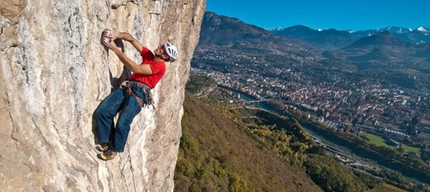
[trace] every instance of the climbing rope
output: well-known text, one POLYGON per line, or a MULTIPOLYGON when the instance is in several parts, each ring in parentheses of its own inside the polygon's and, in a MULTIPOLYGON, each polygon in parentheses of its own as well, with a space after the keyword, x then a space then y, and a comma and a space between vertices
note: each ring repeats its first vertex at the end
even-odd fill
MULTIPOLYGON (((135 180, 134 169, 132 164, 131 157, 130 148, 128 148, 128 153, 129 153, 127 158, 127 162, 128 161, 130 165, 130 169, 132 173, 132 175, 134 190, 135 192, 137 191, 136 188, 135 180)), ((123 172, 127 163, 124 163, 124 164, 121 170, 121 174, 124 178, 125 182, 126 180, 126 184, 128 187, 126 176, 125 178, 124 172, 123 172)))

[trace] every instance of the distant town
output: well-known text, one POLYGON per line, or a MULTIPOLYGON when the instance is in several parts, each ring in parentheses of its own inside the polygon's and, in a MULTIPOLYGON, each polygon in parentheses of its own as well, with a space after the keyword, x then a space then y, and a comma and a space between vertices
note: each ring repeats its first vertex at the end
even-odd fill
MULTIPOLYGON (((282 78, 262 76, 262 72, 248 66, 243 66, 243 70, 239 72, 234 70, 226 72, 207 69, 192 68, 193 72, 204 74, 214 79, 218 84, 235 89, 250 95, 258 99, 272 99, 280 103, 284 104, 286 108, 300 109, 304 114, 314 118, 327 125, 337 129, 341 128, 353 131, 364 130, 371 132, 377 131, 396 139, 413 136, 411 139, 418 140, 430 145, 430 96, 428 92, 423 92, 411 89, 403 88, 394 85, 386 86, 365 80, 353 83, 343 78, 333 78, 325 81, 317 82, 307 79, 302 79, 300 72, 296 72, 288 68, 275 68, 271 67, 271 71, 276 74, 282 74, 289 77, 288 81, 282 78), (351 84, 349 89, 340 88, 342 84, 351 84)), ((207 60, 214 60, 219 59, 220 55, 206 54, 200 54, 200 57, 208 57, 207 60)), ((303 62, 311 62, 319 58, 307 58, 303 62)))

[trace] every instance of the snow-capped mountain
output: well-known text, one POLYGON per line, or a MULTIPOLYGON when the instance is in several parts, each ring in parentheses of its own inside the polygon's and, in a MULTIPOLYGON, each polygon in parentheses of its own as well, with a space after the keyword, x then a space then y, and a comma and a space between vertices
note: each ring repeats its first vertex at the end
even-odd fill
POLYGON ((424 27, 418 27, 417 30, 418 31, 425 33, 428 33, 429 30, 424 27))
MULTIPOLYGON (((389 26, 391 27, 387 27, 380 29, 376 29, 376 31, 380 32, 384 31, 388 31, 393 34, 406 34, 415 32, 419 32, 427 35, 430 30, 430 28, 427 28, 423 26, 421 26, 415 29, 401 27, 397 27, 389 26)), ((371 29, 370 31, 372 31, 371 29)))
POLYGON ((390 33, 394 36, 399 38, 406 42, 418 44, 430 43, 430 28, 425 27, 421 26, 415 29, 401 27, 391 26, 377 29, 361 30, 339 30, 333 29, 323 30, 319 29, 315 30, 303 25, 297 25, 292 27, 284 28, 278 28, 270 31, 275 34, 288 36, 292 37, 297 38, 310 44, 315 45, 324 49, 330 50, 342 48, 344 46, 348 45, 361 38, 370 36, 386 31, 390 33))

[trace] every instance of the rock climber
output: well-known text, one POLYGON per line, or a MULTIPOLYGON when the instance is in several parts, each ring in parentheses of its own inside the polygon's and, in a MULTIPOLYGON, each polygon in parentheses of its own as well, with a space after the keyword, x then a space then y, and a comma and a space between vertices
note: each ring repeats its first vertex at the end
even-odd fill
POLYGON ((126 32, 120 32, 110 29, 104 29, 102 36, 102 44, 115 53, 123 64, 133 73, 128 81, 123 82, 120 89, 113 92, 105 98, 95 112, 97 124, 100 144, 95 148, 101 152, 97 157, 105 161, 113 159, 119 152, 123 152, 124 150, 128 135, 130 131, 130 126, 134 118, 148 102, 148 98, 151 89, 153 89, 163 76, 166 69, 165 62, 174 62, 178 57, 177 47, 170 43, 165 43, 159 46, 152 52, 147 48, 141 45, 133 36, 126 32), (142 57, 142 61, 140 65, 137 64, 125 55, 120 48, 113 42, 118 39, 128 41, 139 51, 142 57), (119 112, 119 117, 115 127, 114 118, 119 112))

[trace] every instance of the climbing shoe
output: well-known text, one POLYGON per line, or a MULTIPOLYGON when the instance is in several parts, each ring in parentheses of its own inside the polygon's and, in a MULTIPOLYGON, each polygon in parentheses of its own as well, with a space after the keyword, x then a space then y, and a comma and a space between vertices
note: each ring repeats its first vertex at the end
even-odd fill
POLYGON ((96 146, 96 149, 101 152, 104 152, 108 150, 109 149, 109 145, 107 143, 105 144, 101 144, 96 146))
POLYGON ((104 152, 97 155, 98 158, 105 161, 111 160, 116 156, 116 152, 113 152, 109 150, 105 151, 104 152))

